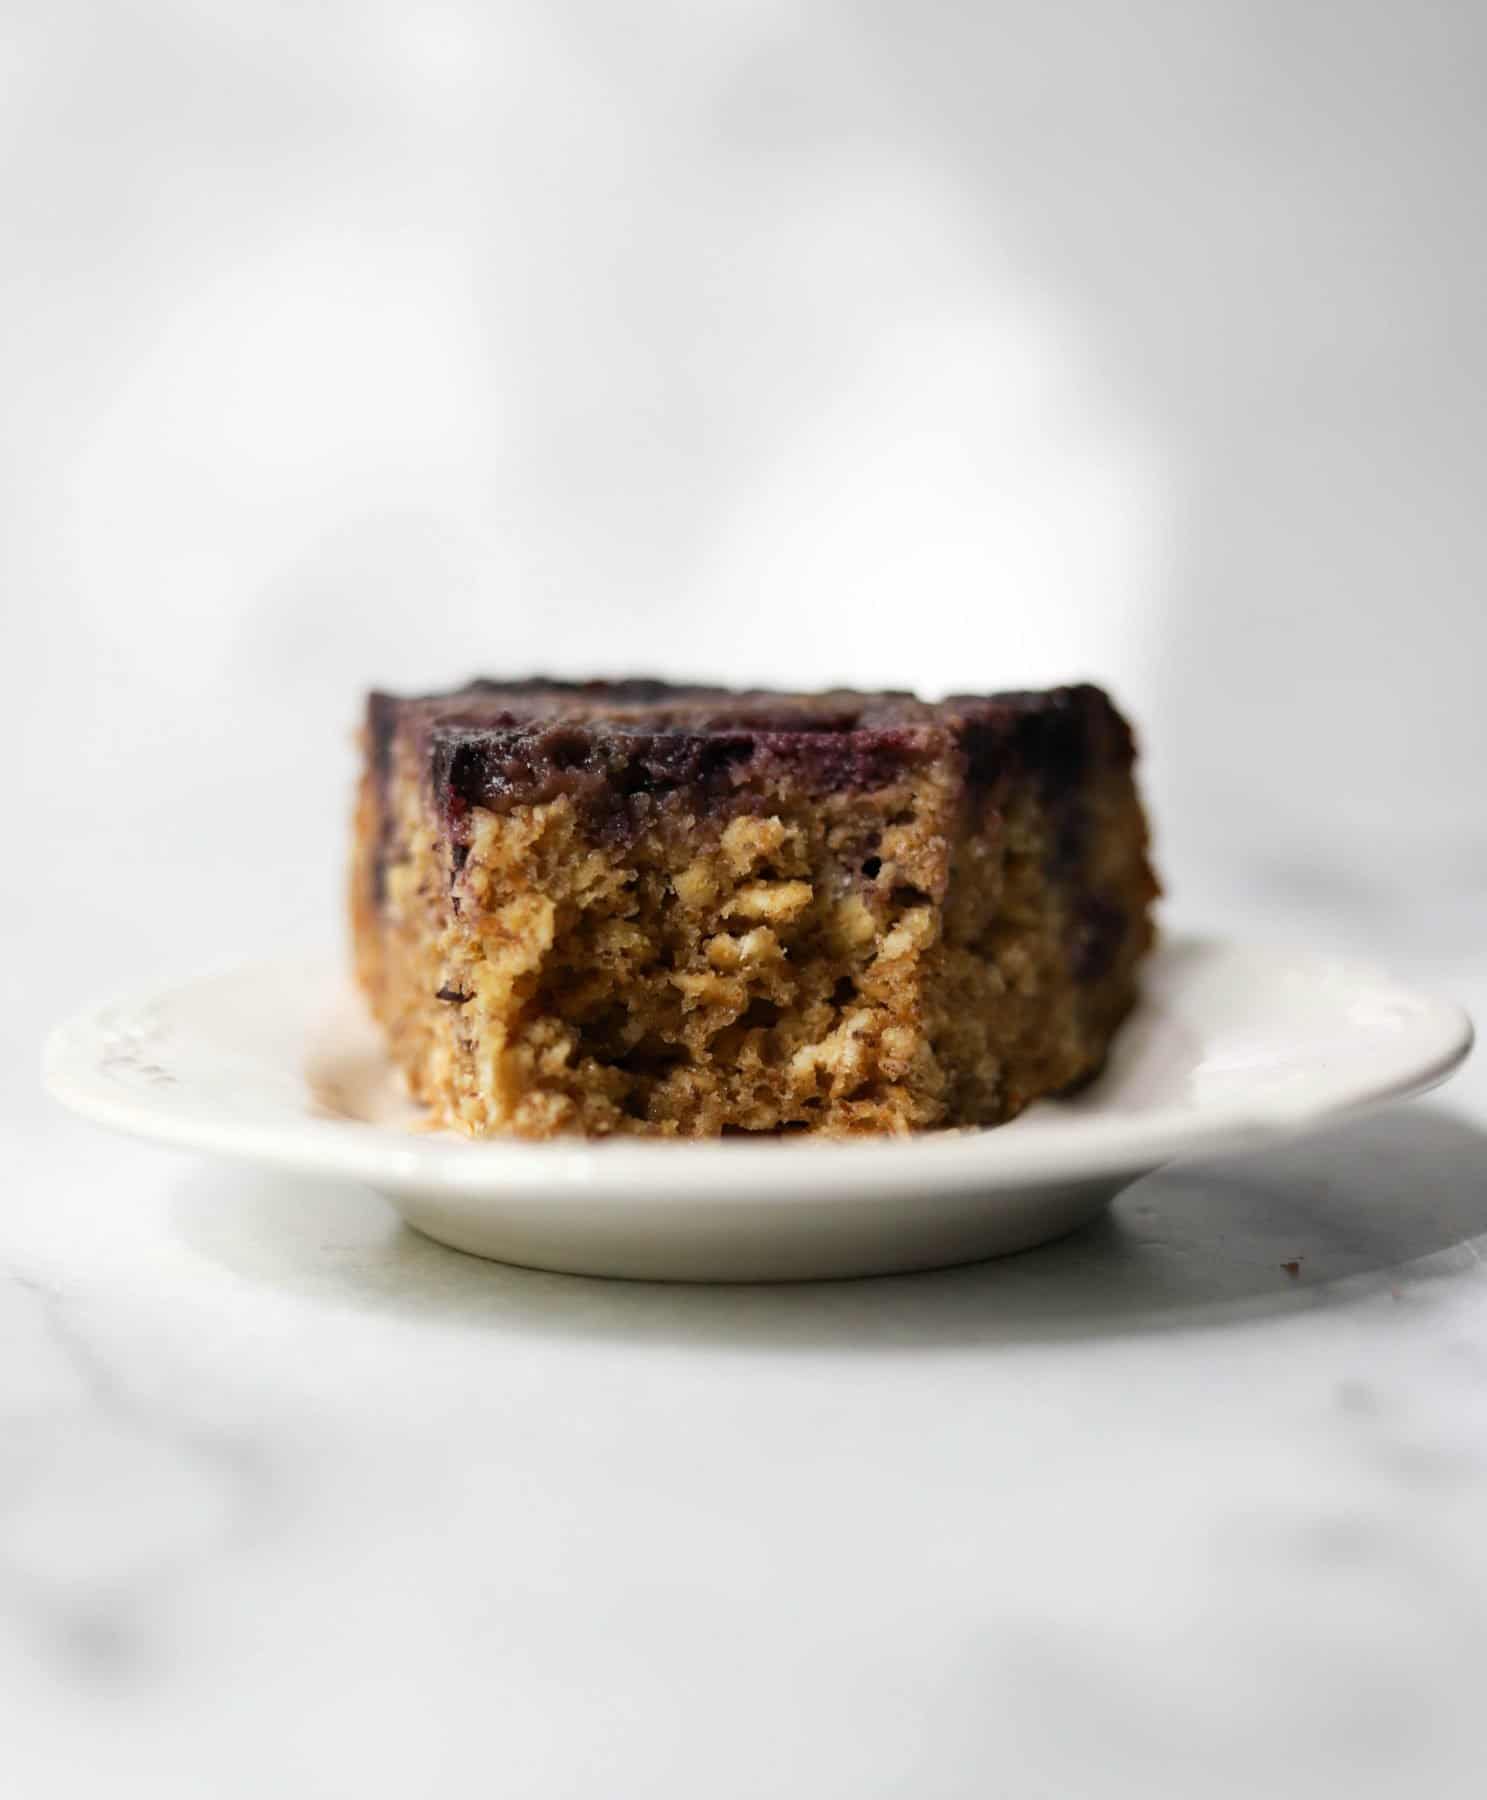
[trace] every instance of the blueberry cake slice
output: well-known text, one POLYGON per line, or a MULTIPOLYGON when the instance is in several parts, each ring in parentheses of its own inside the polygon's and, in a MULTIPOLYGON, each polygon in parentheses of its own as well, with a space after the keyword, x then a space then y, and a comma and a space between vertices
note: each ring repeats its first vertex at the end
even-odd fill
POLYGON ((445 695, 369 698, 354 845, 351 902, 356 972, 409 1086, 441 1122, 471 1134, 715 1136, 733 1132, 889 1133, 1006 1121, 1038 1096, 1067 1090, 1096 1073, 1134 996, 1155 894, 1129 727, 1094 686, 922 702, 904 694, 738 692, 641 680, 581 683, 477 681, 445 695))

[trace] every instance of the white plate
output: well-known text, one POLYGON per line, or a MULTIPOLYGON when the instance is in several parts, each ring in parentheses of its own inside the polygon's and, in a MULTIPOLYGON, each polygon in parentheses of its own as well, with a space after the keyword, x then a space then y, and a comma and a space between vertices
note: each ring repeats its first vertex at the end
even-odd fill
POLYGON ((1076 1098, 1042 1103, 1006 1127, 895 1139, 822 1142, 799 1138, 710 1142, 473 1142, 425 1129, 388 1068, 377 1038, 334 957, 252 964, 92 1011, 53 1032, 45 1053, 46 1084, 59 1100, 92 1119, 142 1136, 306 1173, 360 1180, 388 1196, 410 1225, 463 1251, 545 1269, 633 1278, 743 1281, 853 1275, 943 1266, 1025 1248, 1085 1223, 1131 1178, 1179 1158, 1229 1151, 1300 1132, 1341 1112, 1422 1091, 1444 1080, 1469 1054, 1473 1030, 1463 1011, 1333 957, 1194 939, 1172 939, 1151 959, 1143 1002, 1122 1033, 1106 1073, 1076 1098))

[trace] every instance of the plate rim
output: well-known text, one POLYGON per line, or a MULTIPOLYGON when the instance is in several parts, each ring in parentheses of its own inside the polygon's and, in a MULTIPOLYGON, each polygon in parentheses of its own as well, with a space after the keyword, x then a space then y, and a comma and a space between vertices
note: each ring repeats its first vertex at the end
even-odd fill
MULTIPOLYGON (((85 1006, 49 1031, 42 1053, 42 1083, 56 1102, 93 1123, 170 1147, 314 1175, 470 1197, 494 1192, 516 1177, 554 1203, 659 1186, 661 1200, 676 1188, 747 1191, 756 1202, 792 1204, 791 1192, 774 1193, 758 1179, 772 1158, 791 1157, 797 1177, 810 1165, 821 1192, 845 1185, 852 1200, 901 1191, 907 1177, 950 1190, 1032 1188, 1139 1173, 1184 1158, 1216 1156, 1303 1134, 1331 1120, 1422 1094, 1448 1080, 1471 1054, 1476 1032, 1465 1008, 1351 956, 1213 932, 1164 931, 1154 955, 1260 955, 1299 961, 1356 983, 1391 990, 1414 1009, 1422 1048, 1390 1072, 1321 1084, 1302 1101, 1159 1108, 1123 1117, 1086 1113, 1088 1129, 1065 1132, 1052 1141, 1004 1127, 944 1131, 892 1138, 723 1140, 559 1139, 542 1142, 410 1134, 370 1121, 313 1115, 270 1121, 179 1111, 144 1089, 125 1088, 102 1067, 106 1041, 132 1014, 142 1019, 202 984, 310 964, 322 971, 321 1013, 328 1012, 331 993, 325 953, 231 958, 176 979, 163 979, 85 1006), (669 1159, 668 1177, 685 1168, 688 1181, 655 1183, 669 1159)), ((300 1077, 314 1022, 308 1016, 301 1031, 300 1077)), ((352 985, 337 955, 340 993, 352 985)))

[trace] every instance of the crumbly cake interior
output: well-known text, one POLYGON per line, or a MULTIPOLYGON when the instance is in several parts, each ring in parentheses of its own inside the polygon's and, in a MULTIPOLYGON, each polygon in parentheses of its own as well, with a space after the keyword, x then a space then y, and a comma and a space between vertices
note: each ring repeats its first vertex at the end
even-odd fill
MULTIPOLYGON (((356 971, 411 1088, 440 1121, 470 1133, 715 1136, 729 1132, 899 1133, 938 1126, 994 1124, 1093 1075, 1134 995, 1154 890, 1125 724, 1096 690, 1079 689, 1060 717, 1076 713, 1079 755, 1045 760, 1018 747, 1020 725, 988 729, 991 755, 928 709, 890 736, 887 753, 853 763, 856 779, 825 778, 809 732, 769 738, 773 751, 740 760, 720 794, 682 782, 629 809, 623 831, 593 805, 594 788, 551 778, 522 792, 489 784, 488 805, 451 798, 451 755, 415 709, 371 730, 357 813, 351 892, 356 971)), ((582 721, 567 761, 625 785, 626 753, 582 721)))

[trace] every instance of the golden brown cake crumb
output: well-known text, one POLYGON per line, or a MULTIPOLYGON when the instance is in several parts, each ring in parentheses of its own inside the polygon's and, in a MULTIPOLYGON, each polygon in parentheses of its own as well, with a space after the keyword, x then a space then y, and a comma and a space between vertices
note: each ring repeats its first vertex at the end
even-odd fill
POLYGON ((448 696, 370 700, 351 878, 357 974, 412 1090, 444 1122, 471 1133, 716 1136, 729 1131, 893 1132, 997 1122, 1096 1073, 1134 994, 1155 892, 1128 728, 1103 694, 1090 687, 922 704, 907 696, 737 694, 643 682, 475 684, 448 696))

